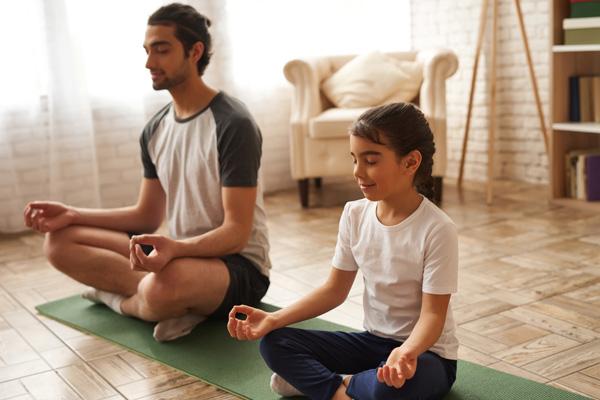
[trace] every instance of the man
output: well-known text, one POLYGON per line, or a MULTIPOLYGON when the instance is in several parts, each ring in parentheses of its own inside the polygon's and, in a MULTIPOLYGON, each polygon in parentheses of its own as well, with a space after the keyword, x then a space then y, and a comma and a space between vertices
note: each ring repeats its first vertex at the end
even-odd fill
POLYGON ((75 208, 56 202, 31 202, 25 207, 24 216, 26 225, 46 234, 44 249, 49 261, 59 270, 94 289, 84 293, 84 297, 107 305, 117 312, 149 321, 158 321, 153 334, 158 341, 171 340, 188 333, 208 316, 225 317, 233 305, 244 303, 258 304, 269 286, 268 238, 258 176, 262 140, 260 132, 245 106, 237 100, 206 85, 202 77, 211 55, 210 21, 188 5, 170 4, 159 9, 149 18, 144 45, 154 90, 169 90, 173 100, 149 121, 140 138, 144 175, 137 204, 129 207, 108 210, 75 208), (154 232, 161 224, 166 211, 170 237, 153 234, 132 234, 154 232))

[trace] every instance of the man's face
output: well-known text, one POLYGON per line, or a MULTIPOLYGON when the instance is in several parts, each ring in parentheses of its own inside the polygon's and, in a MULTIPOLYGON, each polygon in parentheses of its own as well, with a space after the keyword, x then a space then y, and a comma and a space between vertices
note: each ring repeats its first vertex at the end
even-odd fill
POLYGON ((191 77, 197 77, 197 72, 195 61, 195 57, 186 57, 183 46, 179 40, 174 35, 175 27, 160 25, 149 25, 146 32, 144 44, 144 48, 148 56, 146 66, 150 71, 154 90, 170 89, 181 84, 191 77))

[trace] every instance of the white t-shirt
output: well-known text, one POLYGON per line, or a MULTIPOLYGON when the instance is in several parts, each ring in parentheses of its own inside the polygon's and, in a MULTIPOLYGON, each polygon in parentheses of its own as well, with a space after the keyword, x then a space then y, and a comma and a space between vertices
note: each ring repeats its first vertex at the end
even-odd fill
MULTIPOLYGON (((456 226, 446 214, 424 197, 418 208, 406 219, 394 226, 385 226, 378 219, 376 213, 377 203, 364 199, 347 203, 340 219, 338 239, 332 263, 335 268, 350 271, 361 270, 364 280, 363 306, 364 310, 364 329, 375 335, 405 342, 419 318, 423 293, 436 294, 449 294, 457 292, 458 262, 458 243, 456 226)), ((429 350, 447 359, 457 359, 458 341, 455 335, 456 328, 451 307, 449 307, 442 335, 429 350)))
POLYGON ((165 192, 169 233, 171 237, 177 240, 201 235, 222 225, 224 214, 221 187, 258 187, 251 234, 246 247, 239 253, 254 263, 263 275, 268 276, 271 265, 269 257, 269 242, 259 172, 262 149, 262 137, 258 127, 244 104, 223 92, 219 92, 205 109, 185 119, 177 119, 171 102, 159 111, 146 125, 140 139, 144 177, 150 179, 158 179, 165 192))

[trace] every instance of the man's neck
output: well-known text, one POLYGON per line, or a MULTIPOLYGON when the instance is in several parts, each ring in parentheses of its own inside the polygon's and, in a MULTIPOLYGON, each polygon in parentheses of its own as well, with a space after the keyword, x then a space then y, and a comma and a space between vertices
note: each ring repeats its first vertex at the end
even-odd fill
POLYGON ((219 92, 205 84, 200 76, 191 78, 172 88, 169 91, 172 97, 176 116, 181 119, 187 118, 194 115, 206 107, 219 92))

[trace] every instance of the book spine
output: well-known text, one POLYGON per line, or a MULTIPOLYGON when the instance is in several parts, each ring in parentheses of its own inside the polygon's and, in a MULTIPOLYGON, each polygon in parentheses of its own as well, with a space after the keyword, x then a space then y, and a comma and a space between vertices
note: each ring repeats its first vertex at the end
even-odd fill
POLYGON ((595 123, 600 123, 600 76, 594 76, 592 82, 592 91, 593 113, 593 119, 595 123))
POLYGON ((587 196, 586 197, 585 170, 585 163, 586 155, 579 155, 578 157, 576 171, 577 188, 576 189, 576 198, 580 200, 586 200, 587 196))
POLYGON ((570 4, 570 18, 580 18, 593 17, 600 16, 600 1, 588 1, 586 2, 578 2, 570 4))
POLYGON ((591 17, 589 18, 567 18, 563 19, 563 29, 567 30, 572 29, 598 28, 600 28, 600 17, 591 17))
POLYGON ((600 44, 600 28, 587 28, 583 29, 574 29, 564 30, 564 35, 565 41, 563 42, 567 45, 590 44, 600 44))
POLYGON ((579 95, 580 117, 580 122, 589 122, 593 121, 592 112, 592 101, 591 97, 592 81, 592 77, 580 77, 579 84, 579 95))
POLYGON ((580 121, 580 115, 579 92, 579 76, 571 76, 569 79, 569 120, 572 122, 576 122, 580 121))
POLYGON ((570 180, 569 195, 568 197, 572 198, 576 198, 577 196, 577 172, 576 174, 577 168, 578 156, 576 155, 571 155, 569 156, 570 160, 569 170, 570 180))
POLYGON ((596 154, 587 157, 586 162, 586 171, 587 177, 586 181, 587 195, 587 201, 600 201, 600 154, 596 154))

